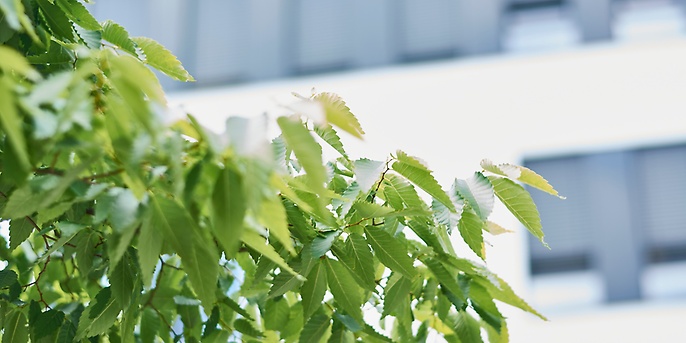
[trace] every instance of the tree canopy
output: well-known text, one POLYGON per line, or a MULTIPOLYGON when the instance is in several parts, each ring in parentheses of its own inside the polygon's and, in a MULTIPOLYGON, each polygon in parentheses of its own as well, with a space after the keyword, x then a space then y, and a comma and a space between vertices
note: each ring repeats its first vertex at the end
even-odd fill
POLYGON ((506 230, 489 220, 496 198, 534 235, 543 241, 540 218, 524 183, 557 196, 557 192, 538 174, 520 166, 483 161, 480 170, 445 189, 421 160, 402 151, 392 152, 385 161, 349 158, 338 132, 361 138, 365 131, 342 99, 334 93, 317 93, 297 99, 308 110, 277 118, 279 137, 265 136, 266 118, 228 117, 223 133, 201 126, 192 114, 180 119, 170 114, 164 93, 151 67, 179 81, 194 81, 174 55, 152 39, 132 36, 114 21, 98 22, 79 0, 0 0, 0 216, 9 234, 0 236, 0 319, 3 342, 280 342, 422 342, 434 331, 450 342, 508 342, 507 324, 498 307, 505 303, 544 318, 485 266, 484 234, 498 234, 506 230), (482 261, 461 258, 450 241, 459 235, 482 261), (338 154, 333 161, 323 161, 322 145, 330 145, 338 154), (370 311, 382 318, 393 317, 390 326, 370 321, 370 311))

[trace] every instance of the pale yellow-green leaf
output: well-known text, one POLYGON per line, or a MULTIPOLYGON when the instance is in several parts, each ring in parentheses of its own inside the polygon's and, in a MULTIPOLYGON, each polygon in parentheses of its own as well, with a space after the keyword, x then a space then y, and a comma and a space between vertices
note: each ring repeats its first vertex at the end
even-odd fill
POLYGON ((494 235, 498 235, 506 233, 510 233, 514 232, 514 231, 507 229, 491 221, 486 221, 485 229, 491 234, 494 235))
POLYGON ((525 167, 506 163, 496 165, 492 161, 485 159, 481 161, 482 168, 487 171, 516 180, 562 199, 566 198, 559 195, 557 191, 549 184, 547 180, 530 169, 525 167))
POLYGON ((1 69, 7 72, 13 72, 34 81, 40 80, 41 76, 18 51, 6 46, 0 46, 0 69, 1 69))
POLYGON ((293 270, 277 252, 273 247, 266 242, 264 238, 257 233, 251 230, 245 230, 241 238, 244 243, 251 248, 275 263, 281 268, 296 276, 299 280, 303 281, 306 279, 293 270))
POLYGON ((145 37, 134 37, 132 39, 143 52, 145 55, 145 62, 156 69, 173 78, 180 81, 187 82, 195 80, 183 67, 180 61, 172 53, 159 43, 152 39, 145 37))
POLYGON ((364 134, 364 132, 358 120, 351 112, 346 104, 338 95, 331 93, 319 93, 314 99, 323 105, 327 121, 352 135, 361 139, 364 134))
POLYGON ((272 236, 282 244, 292 255, 296 255, 292 240, 291 239, 285 210, 282 203, 277 196, 265 198, 262 202, 257 220, 263 225, 269 229, 270 237, 272 236))

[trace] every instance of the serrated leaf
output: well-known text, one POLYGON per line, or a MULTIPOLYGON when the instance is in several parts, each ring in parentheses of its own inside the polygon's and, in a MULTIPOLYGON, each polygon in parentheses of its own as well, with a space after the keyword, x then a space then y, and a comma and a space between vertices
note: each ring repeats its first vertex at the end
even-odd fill
POLYGON ((392 273, 384 289, 384 299, 383 316, 387 316, 393 314, 395 310, 404 303, 409 303, 410 299, 409 296, 412 284, 412 281, 403 276, 399 273, 392 273))
POLYGON ((86 46, 91 49, 100 49, 102 45, 102 30, 93 31, 95 30, 88 30, 83 28, 79 26, 74 27, 77 34, 81 39, 86 46))
POLYGON ((10 27, 16 31, 26 32, 31 37, 35 44, 41 45, 40 40, 35 31, 30 19, 26 13, 24 5, 21 0, 0 0, 0 8, 1 12, 4 12, 4 16, 7 23, 10 27))
POLYGON ((500 332, 505 319, 498 309, 489 292, 481 285, 472 281, 469 286, 469 297, 472 303, 472 306, 482 319, 485 322, 492 327, 496 329, 497 332, 500 332))
POLYGON ((564 199, 565 197, 559 195, 557 191, 549 184, 547 180, 530 169, 525 167, 506 163, 496 165, 491 161, 487 159, 481 160, 481 165, 484 170, 515 180, 519 181, 542 191, 558 197, 564 199))
POLYGON ((34 225, 32 221, 25 217, 22 218, 14 219, 10 221, 9 229, 10 233, 10 243, 9 247, 10 251, 15 249, 23 242, 29 237, 34 228, 34 225))
POLYGON ((139 276, 130 257, 125 255, 119 262, 109 275, 109 280, 113 295, 122 308, 127 308, 130 304, 134 296, 134 291, 139 291, 135 289, 137 279, 139 276))
POLYGON ((404 208, 403 204, 409 208, 425 208, 427 204, 420 198, 413 185, 403 178, 392 174, 385 174, 384 192, 387 200, 391 206, 398 210, 404 208))
POLYGON ((278 124, 282 131, 282 136, 286 142, 289 148, 293 149, 295 155, 309 177, 310 185, 316 193, 321 195, 325 194, 324 184, 327 178, 325 169, 322 158, 322 148, 314 139, 310 133, 300 121, 285 117, 279 117, 277 120, 278 124))
POLYGON ((130 37, 128 32, 120 25, 110 20, 106 20, 102 26, 102 39, 103 39, 113 44, 117 47, 137 57, 136 48, 134 41, 130 37))
POLYGON ((321 264, 319 258, 308 275, 300 290, 302 300, 304 320, 306 320, 321 306, 323 298, 327 289, 326 270, 321 264))
POLYGON ((390 207, 364 201, 358 201, 353 204, 352 208, 362 217, 368 219, 388 216, 394 210, 390 207))
POLYGON ((53 35, 60 40, 67 42, 74 42, 75 39, 73 26, 69 19, 65 14, 64 11, 51 1, 47 0, 36 0, 40 8, 44 18, 53 35))
POLYGON ((350 233, 347 238, 345 244, 345 254, 352 259, 352 265, 349 269, 353 274, 358 276, 358 279, 363 281, 362 286, 373 291, 376 285, 375 281, 374 272, 373 255, 367 242, 362 235, 355 233, 350 233))
POLYGON ((252 337, 259 338, 264 337, 264 334, 253 326, 250 322, 242 318, 240 318, 235 320, 233 324, 235 329, 239 332, 245 335, 252 337))
POLYGON ((177 201, 160 196, 154 196, 151 201, 152 219, 152 226, 162 231, 165 241, 171 245, 181 258, 183 267, 188 276, 192 286, 205 309, 210 310, 216 299, 216 285, 218 277, 218 261, 219 257, 212 243, 204 234, 187 212, 177 201))
POLYGON ((348 159, 348 156, 340 139, 340 138, 334 128, 330 125, 322 125, 324 126, 314 125, 314 132, 318 135, 328 144, 344 157, 346 159, 348 159))
POLYGON ((508 179, 492 176, 488 177, 494 187, 495 194, 508 209, 527 229, 547 247, 545 242, 539 213, 535 204, 529 193, 523 187, 508 179))
POLYGON ((138 223, 138 217, 139 201, 130 189, 126 188, 114 188, 110 190, 109 195, 113 197, 108 217, 110 224, 115 231, 119 233, 122 233, 138 223))
POLYGON ((364 134, 364 132, 358 120, 352 113, 344 101, 337 95, 332 93, 328 93, 321 93, 314 97, 315 100, 321 103, 324 108, 327 121, 352 135, 361 139, 364 134))
POLYGON ((458 313, 450 317, 450 323, 457 336, 461 342, 482 343, 483 341, 481 337, 480 331, 480 327, 478 321, 470 315, 464 311, 458 311, 458 313))
POLYGON ((351 316, 360 322, 363 321, 362 317, 361 306, 363 302, 362 295, 362 290, 358 287, 356 283, 350 282, 351 278, 347 270, 339 261, 326 258, 325 262, 327 277, 327 283, 336 303, 351 316))
MULTIPOLYGON (((2 45, 4 46, 0 46, 0 68, 8 73, 12 72, 34 81, 40 80, 41 76, 19 52, 9 47, 2 45)), ((6 100, 10 98, 2 98, 6 100)))
POLYGON ((386 162, 378 161, 362 158, 353 162, 355 173, 355 178, 359 186, 360 191, 364 194, 367 194, 378 183, 381 176, 386 169, 386 162))
POLYGON ((481 259, 485 260, 485 254, 483 236, 484 223, 473 211, 464 211, 458 224, 458 229, 464 240, 468 245, 481 259))
POLYGON ((18 276, 14 271, 7 269, 3 269, 5 270, 0 271, 0 289, 8 287, 13 284, 17 282, 18 276))
POLYGON ((187 82, 195 80, 183 67, 178 59, 167 49, 155 40, 145 37, 134 37, 132 39, 145 55, 145 62, 156 69, 173 78, 180 81, 187 82))
POLYGON ((398 150, 396 154, 397 161, 392 164, 392 169, 405 177, 410 181, 416 185, 443 204, 454 213, 456 211, 455 207, 448 195, 441 187, 433 176, 431 171, 418 160, 415 158, 410 156, 399 150, 398 150))
POLYGON ((537 311, 515 293, 509 285, 501 278, 482 267, 476 269, 479 275, 475 277, 473 276, 474 280, 486 288, 491 296, 495 299, 535 315, 544 320, 548 319, 537 311))
POLYGON ((334 320, 333 325, 331 331, 331 335, 327 343, 351 343, 355 342, 355 336, 351 331, 347 330, 345 326, 338 320, 334 320))
POLYGON ((299 343, 313 343, 320 342, 329 328, 331 324, 331 319, 327 316, 323 314, 318 314, 311 317, 305 324, 301 332, 299 339, 299 343))
POLYGON ((283 297, 276 297, 278 298, 268 299, 264 307, 264 312, 262 313, 264 321, 264 325, 266 330, 282 331, 283 328, 288 325, 288 321, 290 312, 290 307, 287 300, 283 299, 283 297))
POLYGON ((230 168, 226 168, 218 173, 216 182, 213 189, 212 196, 212 231, 228 257, 233 257, 240 245, 240 239, 244 228, 243 224, 246 208, 245 193, 243 189, 243 180, 239 174, 230 168))
POLYGON ((23 134, 22 120, 16 108, 13 100, 15 97, 12 93, 11 86, 8 85, 4 77, 0 77, 0 99, 4 99, 0 103, 0 123, 5 134, 19 163, 19 169, 22 171, 28 171, 30 168, 29 154, 27 149, 26 140, 23 134))
POLYGON ((304 281, 304 278, 292 269, 285 261, 276 251, 273 247, 266 242, 264 238, 257 233, 250 230, 246 230, 241 238, 244 243, 251 248, 277 264, 281 268, 287 271, 292 274, 297 278, 304 281))
POLYGON ((102 28, 98 22, 85 7, 85 6, 76 0, 55 0, 58 5, 71 20, 78 25, 88 30, 101 30, 102 28))
POLYGON ((252 316, 247 312, 237 303, 232 299, 228 297, 224 297, 220 302, 223 304, 227 305, 228 307, 232 309, 245 318, 249 320, 253 320, 252 316))
POLYGON ((392 270, 402 274, 410 279, 414 278, 417 273, 413 265, 413 259, 407 255, 407 248, 399 241, 381 228, 367 226, 365 229, 366 239, 373 249, 376 256, 381 262, 392 270))
POLYGON ((444 289, 448 291, 458 299, 449 298, 454 305, 459 308, 463 305, 466 299, 461 287, 457 282, 457 279, 454 273, 450 272, 439 260, 427 257, 422 259, 422 261, 429 269, 439 282, 444 289))
POLYGON ((73 343, 75 338, 77 329, 74 324, 70 321, 65 321, 61 326, 58 333, 55 343, 73 343))
MULTIPOLYGON (((87 337, 91 337, 103 334, 114 324, 121 309, 114 297, 108 296, 106 301, 101 298, 97 299, 95 304, 90 304, 83 312, 80 318, 76 334, 76 339, 80 340, 87 337)), ((98 293, 99 297, 104 292, 109 293, 110 289, 108 288, 104 288, 98 293)))
POLYGON ((37 341, 42 338, 51 335, 57 331, 63 323, 65 316, 64 312, 55 309, 51 309, 37 315, 34 321, 31 325, 33 332, 32 338, 37 341))
POLYGON ((27 326, 27 320, 25 315, 21 311, 17 309, 5 315, 3 323, 4 331, 2 338, 2 343, 29 342, 29 330, 27 326))
POLYGON ((466 200, 469 205, 480 218, 484 221, 486 220, 492 211, 494 206, 494 194, 493 187, 488 179, 481 172, 475 172, 473 175, 465 180, 456 179, 455 182, 454 187, 461 197, 466 200))

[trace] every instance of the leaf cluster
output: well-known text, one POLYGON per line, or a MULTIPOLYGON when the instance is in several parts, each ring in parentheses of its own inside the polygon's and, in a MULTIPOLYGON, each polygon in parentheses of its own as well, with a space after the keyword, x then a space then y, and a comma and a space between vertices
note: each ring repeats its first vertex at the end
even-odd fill
POLYGON ((234 341, 277 342, 425 341, 432 330, 451 342, 507 341, 508 330, 496 300, 544 318, 514 293, 508 285, 481 263, 457 256, 450 239, 458 233, 475 253, 485 262, 484 233, 497 234, 506 230, 488 220, 497 197, 537 238, 544 239, 537 210, 522 182, 557 195, 544 179, 526 168, 483 161, 482 170, 444 190, 421 160, 398 150, 385 161, 349 158, 338 134, 339 130, 359 138, 365 133, 343 100, 331 92, 302 97, 291 115, 277 118, 281 134, 270 141, 265 135, 266 118, 229 118, 224 133, 206 129, 193 116, 173 117, 152 67, 181 82, 194 80, 168 50, 149 38, 130 36, 124 28, 112 21, 98 22, 78 0, 0 0, 0 216, 9 229, 9 235, 0 238, 0 258, 7 264, 0 274, 0 320, 3 342, 120 342, 219 342, 234 341), (322 144, 330 145, 341 156, 327 163, 322 159, 322 144), (392 321, 369 322, 370 310, 392 321))

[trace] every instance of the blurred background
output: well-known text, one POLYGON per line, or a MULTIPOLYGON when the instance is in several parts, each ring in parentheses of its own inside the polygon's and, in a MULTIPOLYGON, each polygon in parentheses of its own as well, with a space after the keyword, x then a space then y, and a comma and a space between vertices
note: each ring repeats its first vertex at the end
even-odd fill
MULTIPOLYGON (((516 233, 489 238, 488 264, 551 321, 547 323, 509 308, 511 342, 686 342, 686 331, 682 326, 686 314, 686 0, 348 0, 100 0, 90 7, 99 20, 112 19, 126 27, 133 36, 149 36, 159 41, 176 54, 198 82, 183 84, 160 77, 172 103, 195 115, 206 126, 221 131, 228 115, 280 115, 293 99, 290 92, 309 95, 312 88, 341 94, 367 131, 364 142, 344 136, 350 155, 383 160, 397 148, 424 158, 446 188, 455 177, 465 178, 479 168, 481 158, 526 165, 544 176, 568 199, 562 200, 534 191, 550 250, 528 235, 513 217, 497 210, 493 220, 516 233)), ((470 249, 460 249, 468 258, 470 249)))

